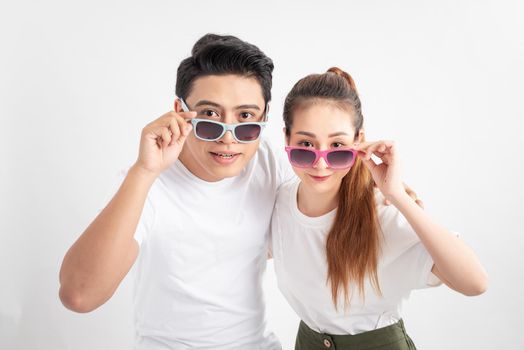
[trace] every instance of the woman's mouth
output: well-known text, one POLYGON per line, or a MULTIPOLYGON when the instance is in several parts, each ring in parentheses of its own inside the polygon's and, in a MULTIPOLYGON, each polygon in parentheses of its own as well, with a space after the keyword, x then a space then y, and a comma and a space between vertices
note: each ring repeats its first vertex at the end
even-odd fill
POLYGON ((329 179, 331 175, 323 176, 316 176, 308 174, 314 181, 319 182, 323 182, 329 179))

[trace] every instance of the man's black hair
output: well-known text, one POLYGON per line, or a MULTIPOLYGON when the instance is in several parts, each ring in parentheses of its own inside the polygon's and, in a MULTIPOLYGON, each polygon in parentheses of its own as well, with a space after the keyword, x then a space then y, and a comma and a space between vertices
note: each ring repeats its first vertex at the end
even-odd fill
POLYGON ((242 76, 255 78, 260 83, 266 104, 271 100, 272 74, 274 67, 272 60, 268 57, 256 46, 229 35, 206 34, 195 43, 192 50, 191 56, 183 60, 180 64, 177 71, 176 92, 177 96, 184 99, 190 94, 195 80, 200 77, 211 75, 217 75, 236 74, 242 76))

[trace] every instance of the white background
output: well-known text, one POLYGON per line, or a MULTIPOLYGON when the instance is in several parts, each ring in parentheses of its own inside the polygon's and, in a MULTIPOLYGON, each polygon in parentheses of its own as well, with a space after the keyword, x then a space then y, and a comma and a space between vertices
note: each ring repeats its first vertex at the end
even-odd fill
MULTIPOLYGON (((419 349, 523 349, 523 231, 519 221, 523 218, 522 149, 524 58, 524 7, 520 1, 287 1, 183 1, 2 1, 0 9, 0 349, 131 349, 133 337, 131 299, 132 276, 128 276, 110 301, 90 314, 76 314, 65 309, 58 299, 58 273, 64 253, 103 206, 118 171, 135 162, 141 127, 172 108, 177 64, 189 54, 194 41, 207 32, 233 34, 260 47, 275 63, 271 122, 266 135, 280 140, 282 101, 294 82, 303 76, 336 65, 353 74, 360 92, 369 140, 384 138, 397 140, 403 160, 405 179, 426 203, 426 210, 456 232, 477 251, 490 276, 489 291, 480 297, 468 298, 444 288, 414 292, 404 315, 407 327, 419 349)), ((265 281, 269 322, 286 349, 292 349, 297 325, 296 317, 279 294, 270 263, 265 281)))

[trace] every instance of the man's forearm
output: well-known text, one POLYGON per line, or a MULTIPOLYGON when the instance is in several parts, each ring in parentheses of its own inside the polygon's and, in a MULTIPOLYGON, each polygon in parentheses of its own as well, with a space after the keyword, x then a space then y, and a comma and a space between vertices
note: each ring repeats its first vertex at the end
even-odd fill
POLYGON ((138 251, 138 245, 133 238, 150 188, 156 177, 155 176, 136 167, 132 167, 114 197, 77 240, 69 250, 64 258, 60 273, 60 298, 65 306, 77 312, 88 312, 98 307, 110 298, 135 261, 138 251))

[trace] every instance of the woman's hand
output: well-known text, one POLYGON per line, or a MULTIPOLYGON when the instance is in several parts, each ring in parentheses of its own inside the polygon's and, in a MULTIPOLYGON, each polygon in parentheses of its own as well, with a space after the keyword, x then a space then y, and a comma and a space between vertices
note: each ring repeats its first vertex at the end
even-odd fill
POLYGON ((142 131, 140 144, 139 155, 135 166, 152 174, 157 175, 177 160, 187 137, 192 129, 192 125, 187 120, 196 117, 196 112, 178 112, 171 111, 145 126, 142 131))
POLYGON ((401 171, 396 146, 393 141, 383 140, 374 142, 365 142, 355 145, 354 149, 358 151, 362 161, 371 173, 376 185, 388 201, 399 195, 405 195, 406 190, 401 179, 401 171), (378 164, 370 157, 374 155, 380 159, 382 163, 378 164))

